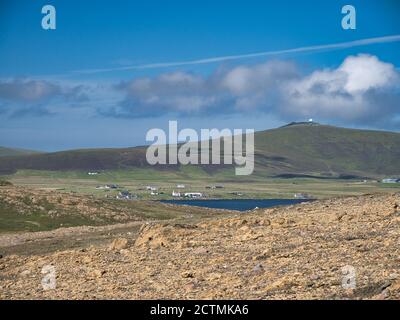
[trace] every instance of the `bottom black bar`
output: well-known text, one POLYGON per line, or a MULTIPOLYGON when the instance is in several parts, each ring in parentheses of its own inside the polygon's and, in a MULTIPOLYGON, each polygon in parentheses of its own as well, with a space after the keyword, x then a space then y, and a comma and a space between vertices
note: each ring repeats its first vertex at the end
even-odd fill
POLYGON ((82 311, 87 312, 92 316, 98 315, 114 318, 121 315, 129 319, 249 319, 259 315, 265 315, 266 319, 293 315, 319 319, 325 316, 342 317, 347 315, 351 312, 357 312, 358 316, 366 315, 382 317, 387 311, 388 315, 400 306, 399 301, 148 301, 144 301, 0 301, 0 311, 9 313, 17 317, 20 313, 35 314, 53 319, 58 316, 71 317, 80 315, 82 311))

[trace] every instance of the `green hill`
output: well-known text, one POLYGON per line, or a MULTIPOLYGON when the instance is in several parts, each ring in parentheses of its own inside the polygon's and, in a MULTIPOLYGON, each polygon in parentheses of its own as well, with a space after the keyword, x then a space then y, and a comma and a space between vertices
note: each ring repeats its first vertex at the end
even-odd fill
MULTIPOLYGON (((367 130, 349 129, 311 123, 293 123, 280 128, 258 132, 255 136, 255 156, 256 168, 254 174, 258 176, 274 176, 283 177, 300 176, 337 177, 374 177, 392 175, 400 175, 400 133, 367 130)), ((41 154, 35 154, 0 158, 0 173, 11 173, 21 169, 65 171, 70 170, 105 170, 139 168, 150 167, 145 160, 146 147, 141 147, 120 149, 98 149, 78 150, 41 154)), ((217 170, 225 170, 228 166, 201 166, 206 171, 211 174, 217 170)), ((157 166, 157 170, 177 170, 179 166, 157 166)))
POLYGON ((367 177, 385 175, 393 175, 400 174, 400 133, 367 130, 347 129, 324 125, 306 124, 293 124, 280 128, 257 133, 255 139, 256 153, 255 157, 257 170, 267 172, 272 175, 308 174, 320 176, 363 176, 367 177))
POLYGON ((23 149, 11 148, 4 147, 0 147, 0 157, 15 156, 26 155, 37 154, 40 152, 36 151, 23 149))

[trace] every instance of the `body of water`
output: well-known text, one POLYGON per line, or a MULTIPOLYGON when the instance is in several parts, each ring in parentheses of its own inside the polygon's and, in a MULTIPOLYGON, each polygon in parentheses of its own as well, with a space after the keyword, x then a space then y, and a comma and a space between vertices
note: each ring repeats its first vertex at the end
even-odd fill
POLYGON ((235 210, 240 211, 245 211, 255 209, 256 207, 261 208, 268 208, 278 206, 298 204, 299 203, 310 201, 311 200, 299 199, 223 199, 219 200, 161 200, 161 202, 166 203, 181 205, 185 205, 203 207, 219 209, 235 210))

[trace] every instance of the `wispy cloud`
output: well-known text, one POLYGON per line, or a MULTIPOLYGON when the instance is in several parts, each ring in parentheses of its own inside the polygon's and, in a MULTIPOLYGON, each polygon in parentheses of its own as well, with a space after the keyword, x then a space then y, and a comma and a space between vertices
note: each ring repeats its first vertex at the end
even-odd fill
POLYGON ((143 69, 151 69, 182 66, 193 65, 207 64, 228 61, 252 58, 271 56, 277 56, 287 54, 292 54, 308 52, 312 52, 336 50, 369 45, 375 44, 396 42, 400 42, 400 35, 393 35, 389 36, 377 37, 344 42, 329 44, 310 46, 301 47, 289 49, 270 51, 237 55, 232 55, 206 58, 202 59, 184 61, 162 62, 147 64, 118 67, 97 69, 77 70, 73 73, 90 74, 120 71, 136 70, 143 69))
POLYGON ((89 102, 89 97, 88 92, 90 88, 81 84, 66 84, 56 81, 42 80, 30 78, 18 78, 0 79, 0 114, 8 114, 12 118, 18 118, 30 116, 46 116, 54 114, 54 110, 61 107, 70 108, 74 106, 78 106, 83 105, 89 102))
POLYGON ((21 79, 15 78, 13 79, 0 79, 0 101, 4 100, 9 102, 30 103, 37 103, 47 101, 56 98, 61 98, 66 100, 75 101, 88 100, 84 92, 84 88, 82 85, 69 87, 60 85, 56 82, 52 82, 47 80, 21 79))

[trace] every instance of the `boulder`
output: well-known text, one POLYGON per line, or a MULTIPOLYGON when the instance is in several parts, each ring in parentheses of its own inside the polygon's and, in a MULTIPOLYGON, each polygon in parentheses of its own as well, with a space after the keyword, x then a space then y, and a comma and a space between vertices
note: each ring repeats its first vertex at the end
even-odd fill
POLYGON ((128 240, 125 238, 116 238, 118 239, 114 239, 110 246, 110 250, 119 250, 126 249, 128 246, 128 240))

